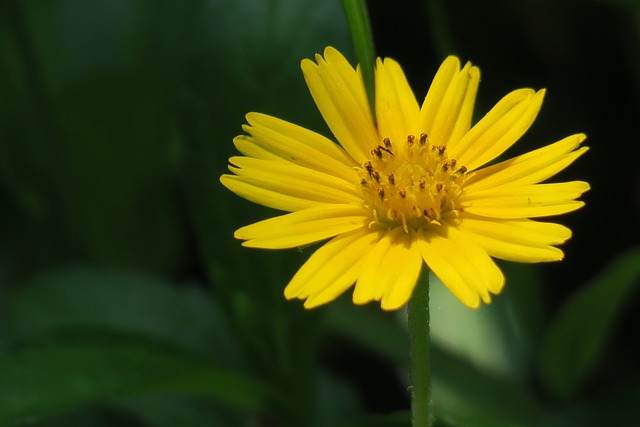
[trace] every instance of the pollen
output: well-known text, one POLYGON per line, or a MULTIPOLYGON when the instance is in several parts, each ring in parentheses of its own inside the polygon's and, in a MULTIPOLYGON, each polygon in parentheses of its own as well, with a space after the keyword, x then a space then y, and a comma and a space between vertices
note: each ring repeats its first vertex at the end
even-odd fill
POLYGON ((426 227, 433 223, 439 224, 442 218, 458 217, 462 210, 459 201, 464 189, 464 183, 467 178, 467 168, 448 156, 446 146, 430 144, 426 133, 421 133, 418 137, 409 134, 401 143, 385 138, 370 150, 371 157, 358 168, 360 187, 366 207, 372 210, 372 216, 376 222, 390 226, 402 226, 407 233, 410 227, 415 230, 426 227))

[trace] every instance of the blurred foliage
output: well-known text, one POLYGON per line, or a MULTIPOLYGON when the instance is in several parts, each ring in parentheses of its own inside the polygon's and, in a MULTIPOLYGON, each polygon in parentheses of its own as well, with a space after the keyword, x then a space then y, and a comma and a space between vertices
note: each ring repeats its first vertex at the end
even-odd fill
MULTIPOLYGON (((232 238, 235 228, 273 214, 230 194, 218 184, 247 111, 261 111, 330 135, 306 90, 298 62, 332 45, 354 58, 340 0, 227 0, 155 1, 7 0, 0 2, 0 406, 0 425, 68 426, 408 426, 408 350, 403 312, 385 313, 375 306, 353 307, 348 294, 326 307, 309 312, 282 297, 283 286, 312 250, 271 252, 244 249, 232 238)), ((476 312, 464 308, 432 277, 431 306, 434 399, 438 426, 565 426, 630 425, 640 393, 637 303, 640 184, 639 172, 627 158, 637 143, 635 124, 640 116, 640 59, 638 48, 640 5, 637 1, 405 1, 369 3, 377 53, 400 60, 419 98, 424 94, 442 57, 452 52, 479 65, 484 75, 477 104, 479 115, 508 91, 525 86, 550 88, 538 122, 514 149, 521 152, 583 130, 593 150, 561 178, 588 180, 592 185, 585 209, 561 219, 575 231, 562 263, 540 266, 502 264, 509 281, 504 293, 476 312)))
POLYGON ((608 346, 617 319, 623 311, 640 276, 640 251, 637 249, 622 256, 602 273, 587 284, 562 306, 551 322, 541 344, 540 359, 540 370, 544 385, 559 398, 568 399, 574 395, 590 370, 608 346))

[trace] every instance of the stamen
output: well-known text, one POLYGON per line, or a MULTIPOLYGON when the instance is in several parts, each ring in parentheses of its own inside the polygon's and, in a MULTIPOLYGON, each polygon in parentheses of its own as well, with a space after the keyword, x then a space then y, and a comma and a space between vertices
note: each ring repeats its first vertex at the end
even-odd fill
POLYGON ((383 155, 383 151, 386 152, 392 156, 394 156, 394 154, 389 148, 378 145, 371 150, 371 154, 376 156, 379 160, 381 160, 383 155))
POLYGON ((364 167, 367 171, 368 172, 370 177, 374 176, 373 175, 373 167, 371 162, 369 161, 368 161, 364 163, 364 167))
POLYGON ((458 217, 462 211, 458 198, 463 194, 467 168, 463 166, 458 166, 456 160, 448 158, 445 145, 429 145, 427 133, 422 132, 417 139, 412 133, 406 136, 408 150, 394 150, 390 138, 383 138, 380 144, 371 149, 371 158, 363 163, 359 170, 359 182, 365 206, 371 209, 374 222, 390 226, 402 226, 405 232, 409 233, 409 228, 416 229, 438 223, 444 219, 458 217))

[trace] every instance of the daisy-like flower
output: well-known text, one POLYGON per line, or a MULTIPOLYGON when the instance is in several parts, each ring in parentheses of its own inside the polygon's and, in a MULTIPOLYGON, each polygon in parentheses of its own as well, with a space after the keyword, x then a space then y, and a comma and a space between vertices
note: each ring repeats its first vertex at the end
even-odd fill
POLYGON ((248 247, 272 249, 292 248, 330 239, 312 254, 284 289, 285 297, 305 299, 304 307, 311 308, 330 302, 355 284, 353 303, 360 304, 380 300, 382 309, 395 310, 407 303, 425 264, 462 303, 475 308, 502 290, 505 278, 492 258, 531 263, 562 260, 563 252, 556 247, 571 237, 571 230, 561 225, 531 219, 563 214, 580 208, 584 203, 577 200, 590 186, 585 182, 540 183, 564 169, 588 149, 580 146, 586 135, 576 134, 529 153, 487 166, 520 138, 532 124, 541 107, 545 90, 517 89, 504 97, 477 123, 471 128, 474 104, 480 77, 479 69, 468 62, 463 68, 457 58, 451 55, 441 65, 420 107, 398 63, 390 59, 377 60, 375 75, 375 119, 370 110, 362 77, 337 50, 329 47, 315 61, 302 60, 301 67, 313 99, 339 144, 310 130, 267 115, 250 113, 243 128, 247 134, 234 138, 235 147, 244 155, 230 158, 230 173, 220 177, 222 184, 242 198, 289 213, 239 228, 234 235, 248 247))

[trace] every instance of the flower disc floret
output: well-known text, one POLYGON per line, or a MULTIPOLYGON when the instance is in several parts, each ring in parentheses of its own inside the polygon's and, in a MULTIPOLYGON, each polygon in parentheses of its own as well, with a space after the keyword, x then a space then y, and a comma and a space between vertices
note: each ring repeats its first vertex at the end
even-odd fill
POLYGON ((371 210, 374 222, 390 227, 401 226, 408 234, 409 228, 416 230, 433 223, 440 224, 443 217, 457 217, 463 211, 458 200, 462 194, 467 168, 463 165, 458 165, 456 160, 448 158, 446 146, 430 144, 427 133, 422 133, 417 137, 409 134, 401 144, 395 144, 388 138, 384 138, 381 144, 371 149, 371 158, 363 163, 361 167, 357 168, 365 206, 371 210))

